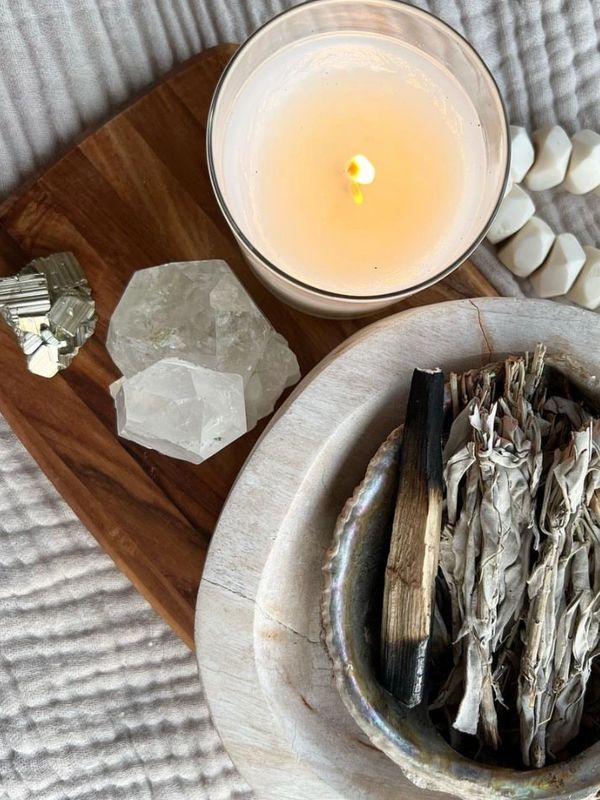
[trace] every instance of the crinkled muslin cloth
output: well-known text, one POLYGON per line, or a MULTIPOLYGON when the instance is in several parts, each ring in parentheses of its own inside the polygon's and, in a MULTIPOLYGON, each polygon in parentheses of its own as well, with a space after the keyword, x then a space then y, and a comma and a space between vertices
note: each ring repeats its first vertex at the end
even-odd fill
MULTIPOLYGON (((252 796, 231 764, 212 725, 193 656, 137 594, 59 497, 5 424, 0 420, 0 796, 1 800, 126 799, 185 800, 189 798, 220 800, 252 796)), ((6 195, 86 129, 109 117, 112 111, 177 64, 218 41, 241 41, 260 23, 294 3, 272 0, 232 3, 227 0, 0 0, 0 192, 6 195)), ((419 3, 449 22, 474 43, 497 78, 513 122, 532 128, 558 121, 570 133, 585 127, 600 130, 600 3, 596 0, 432 0, 419 3)), ((555 191, 536 196, 539 212, 557 231, 574 231, 586 243, 600 243, 600 198, 574 198, 555 191)), ((479 249, 475 260, 505 295, 529 291, 497 263, 492 250, 479 249)))

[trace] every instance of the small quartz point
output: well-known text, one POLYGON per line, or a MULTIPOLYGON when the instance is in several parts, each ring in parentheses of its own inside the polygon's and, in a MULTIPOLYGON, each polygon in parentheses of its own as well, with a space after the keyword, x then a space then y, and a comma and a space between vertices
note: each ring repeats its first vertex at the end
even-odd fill
MULTIPOLYGON (((176 359, 204 368, 203 375, 213 374, 215 382, 224 374, 241 377, 246 410, 243 421, 237 425, 238 435, 252 428, 259 419, 271 413, 282 391, 299 380, 300 374, 297 360, 284 338, 277 333, 249 296, 226 263, 220 260, 171 263, 138 271, 132 277, 110 321, 107 339, 107 350, 127 380, 164 359, 176 359)), ((204 433, 199 426, 195 434, 204 440, 204 433)), ((233 440, 228 436, 224 436, 220 446, 233 440)))
POLYGON ((111 385, 117 412, 117 429, 120 436, 170 456, 198 464, 211 456, 246 432, 245 404, 243 378, 238 374, 217 372, 177 358, 165 358, 130 377, 123 378, 111 385))

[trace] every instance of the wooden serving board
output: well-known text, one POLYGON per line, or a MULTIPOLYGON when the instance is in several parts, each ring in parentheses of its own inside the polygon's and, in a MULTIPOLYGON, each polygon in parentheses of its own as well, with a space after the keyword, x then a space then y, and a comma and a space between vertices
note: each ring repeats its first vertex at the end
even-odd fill
MULTIPOLYGON (((87 343, 70 368, 50 381, 30 374, 10 331, 0 324, 0 410, 73 510, 144 596, 186 642, 192 648, 195 599, 208 544, 228 491, 268 420, 263 420, 257 428, 200 466, 192 466, 116 438, 114 409, 107 387, 119 375, 104 346, 109 318, 131 274, 138 269, 171 261, 222 258, 230 264, 258 304, 298 356, 303 375, 346 338, 373 320, 329 321, 316 319, 283 306, 250 273, 218 208, 208 178, 205 151, 205 131, 210 101, 217 79, 237 46, 224 44, 192 59, 99 129, 90 133, 51 167, 0 206, 0 275, 14 274, 33 257, 66 250, 73 251, 82 264, 94 292, 99 319, 96 335, 87 343)), ((398 305, 397 309, 461 298, 495 294, 494 289, 471 264, 465 264, 446 280, 398 305)))

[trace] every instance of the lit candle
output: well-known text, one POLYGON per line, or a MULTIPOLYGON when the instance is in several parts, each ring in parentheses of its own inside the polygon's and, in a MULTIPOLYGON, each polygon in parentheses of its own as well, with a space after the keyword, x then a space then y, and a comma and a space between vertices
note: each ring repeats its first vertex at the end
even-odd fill
MULTIPOLYGON (((312 18, 311 33, 281 45, 281 30, 269 58, 258 59, 243 81, 226 78, 215 101, 208 149, 218 196, 246 254, 259 276, 286 300, 318 313, 364 313, 430 282, 461 261, 484 232, 501 195, 507 166, 506 122, 494 84, 470 47, 448 28, 422 11, 386 0, 319 0, 280 16, 255 37, 268 39, 289 15, 306 13, 312 18), (449 65, 453 52, 447 42, 444 60, 403 37, 385 31, 391 14, 409 15, 411 22, 434 26, 433 44, 440 47, 440 30, 461 55, 471 72, 479 69, 479 91, 487 87, 485 119, 478 99, 449 65), (314 33, 319 10, 327 11, 318 33, 314 33), (342 6, 350 14, 347 31, 339 14, 342 6), (379 19, 382 29, 373 29, 373 19, 379 19), (490 138, 490 124, 497 126, 490 138)), ((261 47, 252 38, 244 48, 261 47)))
POLYGON ((346 167, 346 174, 351 183, 351 189, 354 202, 359 205, 364 202, 364 197, 361 186, 372 183, 375 177, 375 169, 366 156, 359 154, 350 159, 346 167))

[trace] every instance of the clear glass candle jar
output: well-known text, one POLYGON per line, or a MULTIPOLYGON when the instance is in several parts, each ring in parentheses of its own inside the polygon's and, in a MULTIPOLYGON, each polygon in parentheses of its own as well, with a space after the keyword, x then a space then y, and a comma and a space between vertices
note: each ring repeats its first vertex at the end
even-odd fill
POLYGON ((458 33, 432 15, 396 0, 311 0, 276 17, 251 36, 230 61, 215 91, 208 122, 207 139, 209 172, 217 199, 246 259, 260 280, 284 302, 318 316, 353 317, 375 312, 442 279, 463 262, 483 238, 503 196, 509 172, 509 139, 506 115, 497 86, 479 55, 458 33), (364 182, 354 169, 361 158, 370 166, 364 182))

